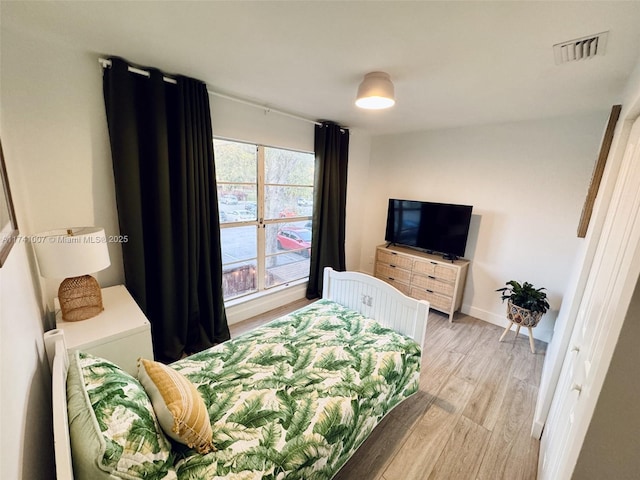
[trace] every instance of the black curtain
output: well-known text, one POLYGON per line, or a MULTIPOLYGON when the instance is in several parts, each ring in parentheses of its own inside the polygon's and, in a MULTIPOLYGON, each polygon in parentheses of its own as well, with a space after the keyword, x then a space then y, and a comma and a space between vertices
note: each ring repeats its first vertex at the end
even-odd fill
POLYGON ((230 338, 222 294, 222 267, 219 224, 209 100, 206 85, 197 80, 182 76, 175 77, 177 84, 166 83, 160 70, 144 68, 150 77, 129 72, 127 62, 118 58, 111 58, 111 67, 104 70, 104 94, 112 155, 120 234, 128 240, 122 244, 126 286, 151 322, 155 358, 165 362, 175 361, 184 355, 200 351, 230 338))
POLYGON ((345 258, 345 220, 349 131, 332 122, 325 122, 315 127, 314 149, 315 153, 314 206, 313 214, 311 255, 309 281, 306 296, 310 299, 320 297, 322 293, 323 269, 328 266, 342 272, 346 269, 345 258))

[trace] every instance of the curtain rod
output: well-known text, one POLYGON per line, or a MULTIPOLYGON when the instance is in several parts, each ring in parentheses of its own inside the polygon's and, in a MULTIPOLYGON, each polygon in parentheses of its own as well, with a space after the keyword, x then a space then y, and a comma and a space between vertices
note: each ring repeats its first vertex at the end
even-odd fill
MULTIPOLYGON (((321 126, 322 123, 303 117, 276 109, 247 100, 213 91, 207 85, 207 91, 209 95, 215 96, 263 110, 267 113, 273 113, 321 126)), ((128 66, 128 71, 148 77, 150 77, 150 73, 148 71, 130 66, 128 66)), ((111 60, 102 58, 98 58, 98 61, 103 68, 107 68, 111 67, 111 60)), ((163 76, 163 80, 168 83, 177 84, 177 81, 173 78, 167 76, 163 76)))

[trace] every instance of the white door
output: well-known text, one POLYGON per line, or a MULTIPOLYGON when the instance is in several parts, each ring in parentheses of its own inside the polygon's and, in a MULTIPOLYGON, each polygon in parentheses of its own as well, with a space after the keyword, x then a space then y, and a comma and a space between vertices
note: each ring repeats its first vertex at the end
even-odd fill
POLYGON ((575 325, 541 441, 538 474, 540 480, 568 480, 571 476, 600 392, 640 270, 640 124, 640 120, 636 120, 632 129, 600 239, 578 313, 575 325))

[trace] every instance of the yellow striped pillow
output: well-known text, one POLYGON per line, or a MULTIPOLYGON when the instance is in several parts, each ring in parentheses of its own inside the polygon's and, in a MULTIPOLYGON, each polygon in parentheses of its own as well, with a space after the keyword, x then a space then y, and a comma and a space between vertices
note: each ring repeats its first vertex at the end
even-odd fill
POLYGON ((143 386, 150 398, 159 423, 166 434, 178 442, 185 444, 203 454, 214 450, 211 425, 205 403, 194 385, 179 372, 161 363, 141 358, 138 362, 138 379, 143 386))

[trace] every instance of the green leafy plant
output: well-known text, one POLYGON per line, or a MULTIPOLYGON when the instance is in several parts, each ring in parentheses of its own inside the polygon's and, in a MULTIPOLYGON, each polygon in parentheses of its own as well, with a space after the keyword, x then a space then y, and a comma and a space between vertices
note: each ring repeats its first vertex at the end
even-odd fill
POLYGON ((549 308, 546 292, 544 292, 545 288, 536 288, 531 284, 527 282, 522 283, 512 280, 505 283, 508 286, 495 290, 502 293, 501 297, 502 301, 509 300, 516 305, 533 312, 541 312, 543 315, 549 308))

